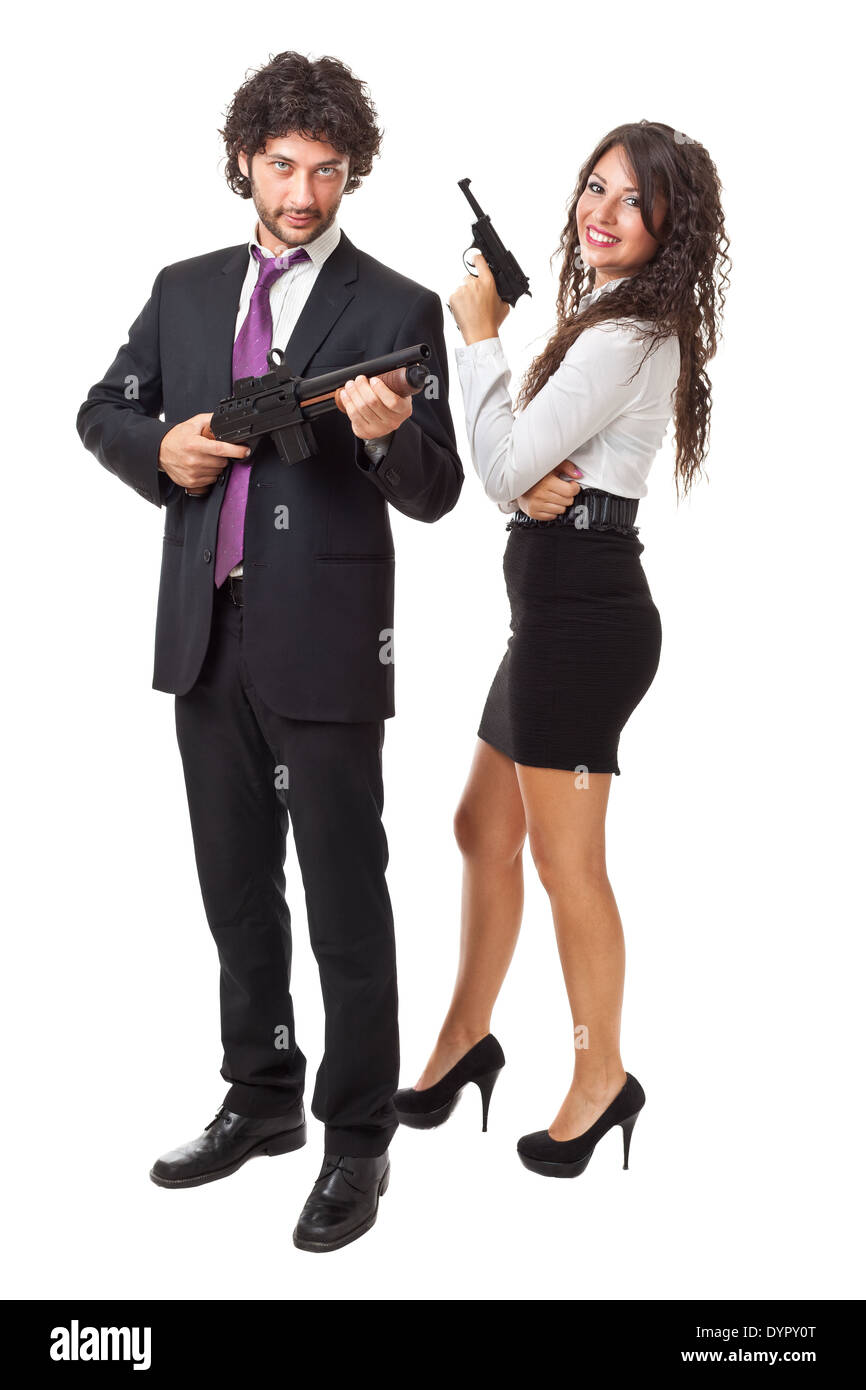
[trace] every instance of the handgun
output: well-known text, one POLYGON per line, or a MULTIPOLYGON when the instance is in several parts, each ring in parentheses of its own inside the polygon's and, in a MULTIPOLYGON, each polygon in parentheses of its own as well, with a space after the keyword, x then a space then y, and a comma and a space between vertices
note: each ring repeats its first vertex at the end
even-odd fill
POLYGON ((310 421, 337 408, 336 392, 356 376, 377 377, 396 394, 405 397, 417 394, 427 380, 432 353, 427 343, 416 345, 317 377, 303 378, 292 374, 284 362, 282 350, 273 348, 267 354, 269 372, 259 377, 240 378, 233 383, 233 394, 220 402, 202 433, 207 437, 234 443, 246 443, 253 447, 262 436, 271 435, 282 462, 292 465, 315 455, 319 450, 310 421))
MULTIPOLYGON (((513 307, 523 294, 531 295, 529 281, 511 252, 507 250, 492 225, 490 216, 485 213, 469 189, 470 179, 465 177, 457 182, 466 197, 477 219, 472 226, 473 245, 480 250, 492 273, 499 298, 513 307)), ((466 253, 473 248, 469 246, 463 254, 463 264, 471 275, 478 276, 474 266, 466 263, 466 253)))

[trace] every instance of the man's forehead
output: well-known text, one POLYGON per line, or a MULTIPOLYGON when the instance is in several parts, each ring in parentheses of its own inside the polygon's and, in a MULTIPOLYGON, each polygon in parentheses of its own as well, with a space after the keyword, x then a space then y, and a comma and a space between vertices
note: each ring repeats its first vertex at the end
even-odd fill
POLYGON ((344 161, 348 156, 342 155, 327 142, 313 140, 296 132, 290 132, 285 135, 268 139, 264 150, 270 157, 283 155, 295 162, 314 164, 320 163, 326 159, 336 163, 344 161))

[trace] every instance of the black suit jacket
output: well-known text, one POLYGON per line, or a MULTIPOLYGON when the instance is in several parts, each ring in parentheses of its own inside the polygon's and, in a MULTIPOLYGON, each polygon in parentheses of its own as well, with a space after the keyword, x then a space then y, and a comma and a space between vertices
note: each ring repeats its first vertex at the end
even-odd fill
MULTIPOLYGON (((256 688, 268 705, 282 715, 300 719, 360 721, 384 719, 394 714, 393 618, 394 550, 387 503, 415 519, 432 523, 454 507, 464 481, 448 401, 448 369, 439 296, 357 249, 344 233, 321 268, 284 352, 295 374, 313 376, 425 341, 432 349, 429 384, 413 400, 413 415, 395 432, 384 460, 373 466, 345 415, 336 411, 312 423, 320 453, 291 467, 282 464, 270 439, 261 440, 253 453, 244 537, 244 657, 256 688)), ((207 651, 215 593, 214 568, 218 517, 232 460, 206 498, 191 498, 156 467, 162 438, 174 424, 213 408, 231 392, 235 321, 249 254, 246 243, 168 266, 157 275, 153 292, 104 378, 91 389, 77 416, 80 438, 105 467, 166 513, 157 614, 153 688, 183 695, 194 685, 207 651)))

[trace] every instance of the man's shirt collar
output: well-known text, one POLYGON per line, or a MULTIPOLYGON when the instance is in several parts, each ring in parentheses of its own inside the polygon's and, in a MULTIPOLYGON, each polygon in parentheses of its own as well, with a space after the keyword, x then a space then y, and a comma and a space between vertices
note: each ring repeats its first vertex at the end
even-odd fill
MULTIPOLYGON (((324 262, 336 247, 340 240, 341 232, 337 219, 319 236, 308 243, 304 243, 304 248, 318 270, 324 262)), ((257 246, 266 258, 275 258, 274 253, 266 248, 257 240, 258 221, 254 227, 253 235, 248 244, 248 252, 252 260, 252 247, 257 246)))

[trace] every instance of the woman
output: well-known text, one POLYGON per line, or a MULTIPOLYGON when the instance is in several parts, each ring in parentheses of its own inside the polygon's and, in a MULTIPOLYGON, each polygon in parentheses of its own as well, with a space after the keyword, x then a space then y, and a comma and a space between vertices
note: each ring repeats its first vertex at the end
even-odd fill
POLYGON ((704 147, 666 125, 646 121, 619 126, 601 141, 581 170, 559 244, 563 254, 554 334, 527 372, 514 415, 508 388, 510 374, 497 332, 508 312, 482 256, 448 303, 466 345, 456 351, 473 461, 488 496, 510 514, 504 569, 512 616, 512 635, 483 710, 472 769, 454 824, 464 863, 462 934, 457 982, 435 1048, 415 1087, 398 1091, 394 1100, 402 1123, 425 1129, 446 1120, 463 1086, 474 1080, 481 1090, 484 1129, 490 1096, 505 1056, 490 1030, 491 1013, 515 949, 523 903, 522 852, 526 837, 550 902, 575 1031, 573 1083, 550 1127, 521 1137, 516 1147, 525 1166, 548 1176, 574 1176, 584 1170, 599 1139, 613 1126, 622 1126, 626 1168, 631 1131, 645 1098, 639 1082, 623 1069, 619 1039, 624 970, 623 928, 605 868, 605 816, 621 730, 654 678, 660 656, 661 624, 642 569, 635 517, 651 465, 674 416, 677 484, 687 493, 707 452, 711 397, 704 366, 715 353, 729 262, 716 169, 704 147))

